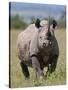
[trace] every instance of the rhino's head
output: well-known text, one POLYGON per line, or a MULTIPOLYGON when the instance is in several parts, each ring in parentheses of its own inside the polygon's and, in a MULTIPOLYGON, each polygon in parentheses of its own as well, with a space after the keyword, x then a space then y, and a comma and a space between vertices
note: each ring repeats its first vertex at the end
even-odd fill
MULTIPOLYGON (((38 45, 40 49, 47 49, 51 48, 52 44, 53 32, 50 28, 50 25, 48 20, 44 20, 40 22, 39 19, 37 23, 36 21, 36 24, 35 24, 38 29, 38 45), (38 25, 38 26, 37 27, 37 25, 38 25)), ((55 28, 55 27, 54 26, 54 28, 55 28)))

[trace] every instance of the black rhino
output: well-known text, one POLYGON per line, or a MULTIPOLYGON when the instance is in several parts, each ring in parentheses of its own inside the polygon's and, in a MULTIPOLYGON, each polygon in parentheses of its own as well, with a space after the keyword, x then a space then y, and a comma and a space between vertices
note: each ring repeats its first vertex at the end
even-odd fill
POLYGON ((54 30, 57 24, 55 20, 51 23, 53 24, 51 26, 48 20, 44 20, 40 21, 41 20, 37 19, 35 24, 33 24, 29 25, 26 29, 19 34, 17 42, 17 46, 18 56, 20 60, 20 63, 24 76, 27 78, 30 76, 28 68, 28 66, 33 67, 36 72, 37 75, 40 76, 44 76, 44 75, 43 71, 44 67, 48 67, 48 71, 52 72, 54 71, 56 67, 57 61, 59 54, 59 49, 58 45, 54 32, 54 30), (51 27, 53 28, 50 28, 51 27))

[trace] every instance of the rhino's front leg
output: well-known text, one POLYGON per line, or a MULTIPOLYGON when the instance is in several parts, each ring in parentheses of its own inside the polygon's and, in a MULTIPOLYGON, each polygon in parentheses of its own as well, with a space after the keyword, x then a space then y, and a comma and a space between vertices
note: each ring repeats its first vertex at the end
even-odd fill
POLYGON ((36 56, 32 56, 32 65, 34 69, 35 70, 37 75, 40 76, 44 76, 43 71, 40 67, 40 64, 38 58, 36 56))
POLYGON ((55 71, 57 65, 58 55, 56 55, 52 58, 51 67, 51 72, 50 70, 51 73, 55 71))
POLYGON ((48 66, 48 70, 47 70, 46 74, 49 74, 55 71, 57 63, 58 55, 54 55, 54 56, 50 58, 48 66))

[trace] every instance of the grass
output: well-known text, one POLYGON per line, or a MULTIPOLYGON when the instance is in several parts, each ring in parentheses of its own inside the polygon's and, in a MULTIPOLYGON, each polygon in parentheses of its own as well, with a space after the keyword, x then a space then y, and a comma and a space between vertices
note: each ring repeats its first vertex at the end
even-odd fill
MULTIPOLYGON (((22 31, 18 30, 11 30, 10 33, 10 52, 11 50, 10 55, 10 65, 11 69, 10 67, 11 71, 10 69, 11 73, 10 71, 11 82, 11 86, 12 88, 27 87, 39 86, 43 86, 52 85, 50 86, 55 85, 62 85, 66 84, 66 35, 65 30, 61 29, 62 30, 56 30, 55 32, 56 36, 59 46, 59 56, 57 66, 56 71, 51 74, 50 73, 50 77, 49 75, 46 80, 45 78, 41 84, 40 85, 37 81, 36 85, 34 85, 33 81, 35 77, 35 74, 33 69, 31 68, 29 68, 30 74, 30 79, 29 80, 25 80, 24 76, 23 76, 19 62, 19 60, 17 56, 16 47, 17 38, 18 34, 22 31)), ((45 70, 47 69, 44 69, 44 73, 46 73, 45 70)))

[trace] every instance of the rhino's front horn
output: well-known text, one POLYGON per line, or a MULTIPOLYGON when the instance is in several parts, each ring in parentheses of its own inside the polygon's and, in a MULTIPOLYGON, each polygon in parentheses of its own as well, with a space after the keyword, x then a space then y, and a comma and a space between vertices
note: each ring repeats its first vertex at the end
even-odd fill
POLYGON ((50 30, 50 15, 48 18, 48 30, 50 30))
POLYGON ((49 20, 48 29, 49 31, 50 29, 50 22, 49 20))

